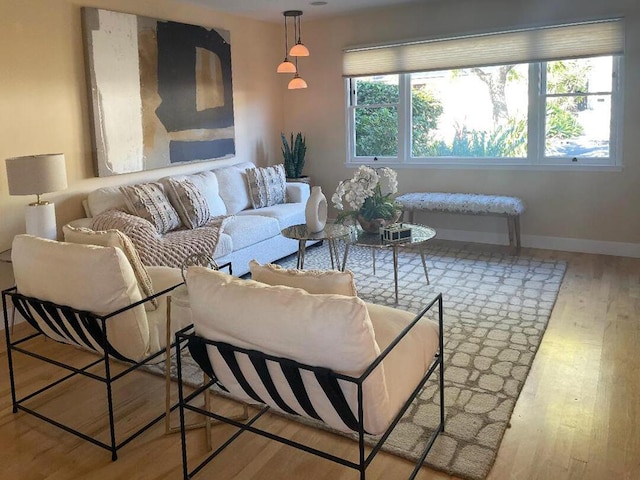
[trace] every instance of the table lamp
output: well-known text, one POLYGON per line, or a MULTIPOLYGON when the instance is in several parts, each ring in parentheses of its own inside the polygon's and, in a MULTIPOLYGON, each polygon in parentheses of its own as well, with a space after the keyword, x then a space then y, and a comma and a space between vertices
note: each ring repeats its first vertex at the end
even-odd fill
POLYGON ((45 193, 61 190, 67 187, 65 159, 64 154, 44 154, 10 158, 6 159, 7 177, 10 195, 37 195, 37 200, 27 206, 25 211, 26 227, 26 233, 40 237, 52 239, 57 239, 57 230, 54 204, 41 200, 39 196, 45 193))

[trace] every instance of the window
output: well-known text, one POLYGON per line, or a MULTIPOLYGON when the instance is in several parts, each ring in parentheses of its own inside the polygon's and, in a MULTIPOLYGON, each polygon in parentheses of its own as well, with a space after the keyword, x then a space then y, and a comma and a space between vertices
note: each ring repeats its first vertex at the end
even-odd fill
POLYGON ((614 166, 619 164, 618 143, 621 92, 619 82, 622 44, 621 22, 617 20, 542 29, 462 38, 383 47, 350 50, 345 53, 345 71, 347 79, 348 161, 352 163, 455 165, 561 166, 614 166), (403 68, 411 71, 395 72, 394 52, 402 56, 403 68), (505 59, 526 58, 526 62, 494 63, 498 54, 505 59), (528 58, 534 32, 538 58, 528 58), (495 50, 508 40, 507 52, 495 50), (432 65, 453 67, 433 70, 432 65), (473 46, 475 54, 464 57, 473 46), (579 59, 570 53, 579 52, 579 59), (369 75, 353 75, 362 72, 369 75))

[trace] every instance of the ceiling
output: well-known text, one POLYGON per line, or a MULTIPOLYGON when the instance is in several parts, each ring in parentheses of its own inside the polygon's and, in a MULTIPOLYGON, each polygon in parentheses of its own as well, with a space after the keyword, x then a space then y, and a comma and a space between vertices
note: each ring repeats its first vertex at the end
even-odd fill
POLYGON ((283 22, 282 12, 286 10, 303 10, 303 20, 313 20, 326 17, 351 13, 364 9, 375 7, 389 6, 413 2, 417 0, 326 0, 326 5, 313 5, 313 3, 320 3, 313 0, 178 0, 183 2, 206 6, 219 11, 271 22, 283 22))

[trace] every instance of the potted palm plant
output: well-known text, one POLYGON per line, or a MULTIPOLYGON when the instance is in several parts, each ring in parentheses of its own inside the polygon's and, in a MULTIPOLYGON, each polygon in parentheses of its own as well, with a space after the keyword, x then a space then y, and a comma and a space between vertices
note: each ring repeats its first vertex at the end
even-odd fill
POLYGON ((288 141, 283 132, 281 134, 282 145, 282 150, 284 161, 284 165, 287 181, 294 181, 310 183, 309 177, 301 174, 305 163, 306 147, 306 141, 302 134, 299 131, 294 138, 294 133, 290 133, 290 141, 288 141))

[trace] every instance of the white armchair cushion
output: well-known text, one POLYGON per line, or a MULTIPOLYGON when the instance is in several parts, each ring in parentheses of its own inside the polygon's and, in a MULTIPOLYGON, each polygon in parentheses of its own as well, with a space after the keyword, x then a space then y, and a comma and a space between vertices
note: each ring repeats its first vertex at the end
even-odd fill
MULTIPOLYGON (((145 266, 143 265, 137 252, 132 242, 123 232, 114 229, 102 231, 96 231, 89 228, 76 228, 70 225, 64 225, 63 230, 64 238, 66 242, 89 245, 108 246, 120 248, 125 254, 135 274, 141 293, 145 298, 154 295, 152 281, 145 266)), ((152 311, 158 307, 157 298, 144 303, 145 310, 152 311)))
MULTIPOLYGON (((187 283, 191 308, 196 333, 207 339, 219 341, 312 365, 320 366, 349 375, 359 376, 377 356, 379 351, 365 303, 356 297, 337 295, 312 295, 301 289, 282 286, 270 286, 250 280, 242 280, 223 273, 200 267, 189 267, 187 274, 187 283)), ((384 368, 381 364, 363 384, 365 428, 369 433, 381 433, 390 424, 389 395, 386 388, 384 368)), ((312 372, 302 372, 303 382, 316 411, 327 424, 340 430, 349 431, 327 398, 312 372)), ((250 401, 224 361, 215 349, 209 349, 210 359, 221 382, 234 396, 250 401)), ((278 407, 270 397, 248 359, 240 357, 239 364, 247 379, 258 395, 273 407, 278 407)), ((276 373, 274 380, 283 399, 299 413, 304 414, 283 376, 276 373)), ((339 382, 353 413, 357 415, 357 394, 355 385, 339 382)))
MULTIPOLYGON (((167 297, 176 293, 181 286, 167 294, 158 297, 158 308, 152 312, 147 312, 147 318, 149 326, 149 348, 150 352, 155 352, 166 347, 167 309, 167 297)), ((182 270, 178 268, 159 266, 149 266, 148 272, 153 284, 153 288, 158 292, 165 290, 183 282, 182 274, 182 270)), ((172 302, 171 315, 170 341, 174 341, 175 332, 191 324, 191 314, 188 308, 181 307, 172 302)))
MULTIPOLYGON (((143 299, 133 271, 124 253, 118 248, 57 242, 26 235, 19 235, 14 238, 12 249, 13 270, 18 293, 97 314, 108 314, 143 299)), ((149 332, 146 314, 141 304, 108 320, 108 338, 115 349, 127 358, 138 360, 147 356, 149 348, 149 332)), ((48 337, 57 338, 49 330, 48 337)), ((48 327, 41 323, 42 328, 46 331, 48 327)))
POLYGON ((336 294, 350 296, 358 296, 353 273, 348 270, 343 272, 335 270, 307 270, 287 269, 275 264, 269 264, 263 265, 252 259, 249 263, 252 281, 253 280, 270 285, 282 285, 297 288, 301 288, 309 293, 318 294, 336 294))
MULTIPOLYGON (((437 323, 423 317, 395 347, 383 361, 385 368, 385 376, 389 398, 390 409, 393 416, 397 413, 430 366, 438 349, 439 343, 439 328, 437 323)), ((381 350, 385 349, 416 316, 412 313, 386 306, 367 303, 367 309, 374 328, 376 342, 381 350)))

